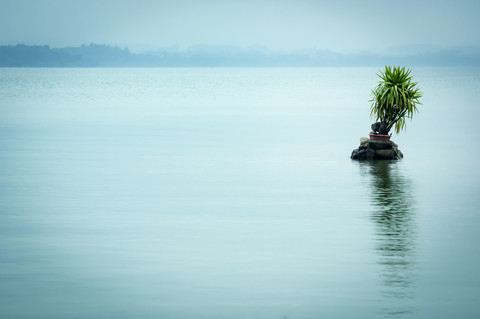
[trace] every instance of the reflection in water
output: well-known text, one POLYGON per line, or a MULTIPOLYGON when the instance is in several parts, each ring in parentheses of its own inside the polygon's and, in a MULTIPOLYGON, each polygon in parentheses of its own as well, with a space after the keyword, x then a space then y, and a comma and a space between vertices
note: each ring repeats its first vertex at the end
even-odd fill
POLYGON ((371 177, 370 185, 372 209, 372 218, 375 223, 376 250, 378 254, 382 280, 384 284, 382 303, 383 312, 389 316, 399 316, 413 311, 412 305, 414 296, 413 292, 416 231, 414 221, 414 198, 411 181, 403 174, 402 167, 398 161, 360 161, 361 173, 371 177))

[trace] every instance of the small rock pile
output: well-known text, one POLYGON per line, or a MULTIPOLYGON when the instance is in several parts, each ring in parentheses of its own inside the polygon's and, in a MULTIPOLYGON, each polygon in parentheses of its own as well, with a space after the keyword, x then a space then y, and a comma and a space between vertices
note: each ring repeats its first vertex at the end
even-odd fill
POLYGON ((398 149, 398 145, 391 141, 385 141, 371 140, 363 136, 360 140, 360 144, 359 148, 353 150, 351 155, 351 159, 360 160, 395 160, 403 158, 402 152, 398 149))

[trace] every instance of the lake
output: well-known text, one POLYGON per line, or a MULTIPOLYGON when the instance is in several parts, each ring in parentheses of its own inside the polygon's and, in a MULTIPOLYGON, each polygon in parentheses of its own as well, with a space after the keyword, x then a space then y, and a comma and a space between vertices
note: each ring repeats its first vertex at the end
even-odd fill
POLYGON ((424 96, 418 114, 408 123, 406 131, 392 137, 406 157, 398 161, 359 162, 350 160, 350 153, 370 131, 369 96, 377 80, 377 68, 275 68, 0 69, 0 318, 284 318, 480 318, 480 172, 479 168, 480 68, 412 68, 424 96))

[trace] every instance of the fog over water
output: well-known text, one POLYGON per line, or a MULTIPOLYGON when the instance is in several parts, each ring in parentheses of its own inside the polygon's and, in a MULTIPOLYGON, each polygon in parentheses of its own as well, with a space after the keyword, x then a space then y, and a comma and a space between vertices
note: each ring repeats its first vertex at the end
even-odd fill
POLYGON ((0 5, 0 65, 10 68, 0 68, 0 317, 12 319, 116 318, 232 319, 403 318, 480 318, 480 228, 479 111, 480 2, 475 0, 399 1, 232 0, 159 0, 1 0, 0 5), (399 161, 361 162, 350 160, 350 153, 370 131, 369 96, 383 64, 408 64, 424 95, 417 115, 407 123, 407 131, 392 137, 406 157, 399 161), (319 55, 326 64, 296 63, 303 68, 282 68, 273 60, 280 56, 288 62, 299 52, 308 59, 319 55), (435 64, 473 67, 416 67, 424 60, 444 62, 435 64), (412 59, 380 59, 410 55, 412 59), (354 64, 359 56, 369 63, 354 64), (160 66, 164 68, 136 68, 132 66, 160 66), (251 66, 213 68, 205 66, 251 66), (257 54, 252 64, 250 52, 257 54))
POLYGON ((60 47, 94 43, 125 46, 134 51, 142 51, 174 46, 187 47, 201 44, 214 45, 231 45, 247 48, 254 47, 288 51, 313 48, 326 49, 341 53, 359 53, 365 51, 376 53, 413 53, 459 47, 480 47, 480 38, 477 31, 480 27, 480 2, 473 0, 401 1, 368 0, 359 2, 353 0, 333 1, 287 0, 278 1, 270 0, 255 1, 251 0, 233 1, 210 0, 204 1, 183 0, 173 1, 136 0, 102 1, 88 0, 79 2, 71 0, 2 0, 0 4, 0 28, 2 32, 0 44, 14 44, 18 43, 48 45, 60 47))
POLYGON ((479 68, 416 68, 412 71, 424 94, 418 115, 407 123, 407 131, 393 137, 406 157, 399 161, 361 162, 349 160, 350 152, 369 131, 368 98, 376 79, 377 68, 202 68, 88 69, 8 68, 0 71, 0 317, 10 318, 368 318, 475 318, 479 316, 480 286, 479 213, 480 172, 478 165, 479 150, 474 145, 480 134, 477 125, 480 75, 479 68), (450 128, 460 113, 463 125, 450 128))

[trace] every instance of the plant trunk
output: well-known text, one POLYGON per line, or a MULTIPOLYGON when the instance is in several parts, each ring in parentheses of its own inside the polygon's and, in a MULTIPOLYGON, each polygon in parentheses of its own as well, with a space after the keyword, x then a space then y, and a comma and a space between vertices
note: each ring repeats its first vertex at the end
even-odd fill
POLYGON ((390 130, 389 126, 388 128, 388 123, 382 121, 378 132, 383 135, 388 135, 388 134, 390 130))

